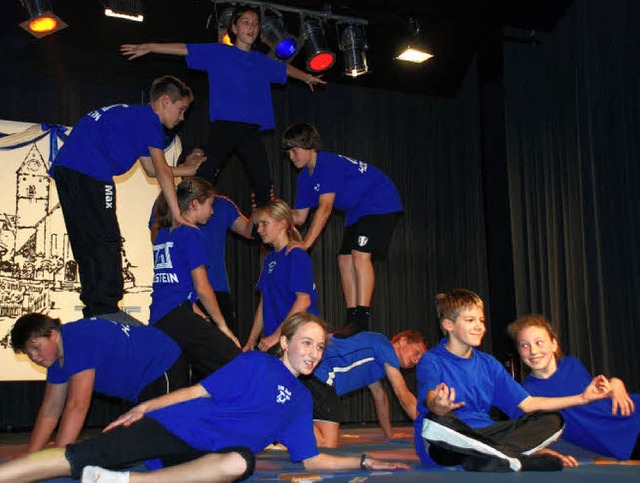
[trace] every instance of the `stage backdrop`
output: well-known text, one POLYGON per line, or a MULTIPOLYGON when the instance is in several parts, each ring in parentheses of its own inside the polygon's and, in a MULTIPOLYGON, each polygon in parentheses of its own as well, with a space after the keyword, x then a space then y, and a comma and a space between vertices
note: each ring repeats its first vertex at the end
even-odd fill
MULTIPOLYGON (((0 177, 3 181, 3 188, 0 192, 0 381, 33 380, 45 379, 45 370, 34 365, 23 355, 15 355, 10 346, 9 333, 15 320, 22 315, 35 310, 67 322, 82 318, 82 304, 79 299, 80 284, 77 267, 69 243, 54 181, 47 173, 52 160, 70 132, 69 128, 58 125, 5 121, 0 120, 0 177)), ((148 179, 138 162, 129 173, 116 178, 117 208, 123 241, 122 251, 125 291, 122 308, 143 322, 147 323, 153 269, 151 244, 147 227, 151 207, 160 189, 155 179, 148 179)), ((180 140, 177 136, 167 150, 168 162, 174 165, 181 151, 180 140)))

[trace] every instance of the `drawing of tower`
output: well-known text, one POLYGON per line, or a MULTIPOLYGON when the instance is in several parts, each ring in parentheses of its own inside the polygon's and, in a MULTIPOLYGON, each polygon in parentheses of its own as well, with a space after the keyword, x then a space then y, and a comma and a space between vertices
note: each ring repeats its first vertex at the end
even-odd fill
POLYGON ((36 256, 36 243, 35 238, 37 224, 47 216, 49 208, 51 180, 47 173, 47 165, 35 143, 16 172, 17 181, 16 181, 15 254, 20 252, 24 255, 28 252, 36 256))

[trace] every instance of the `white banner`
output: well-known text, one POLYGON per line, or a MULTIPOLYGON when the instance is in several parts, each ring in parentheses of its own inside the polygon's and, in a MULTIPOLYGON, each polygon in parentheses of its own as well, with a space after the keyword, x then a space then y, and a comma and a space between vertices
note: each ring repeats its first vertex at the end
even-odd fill
MULTIPOLYGON (((33 364, 23 355, 15 355, 10 345, 9 334, 15 320, 22 315, 34 311, 45 313, 64 322, 74 321, 82 317, 77 266, 70 248, 54 182, 47 174, 50 163, 50 150, 55 154, 57 146, 61 146, 70 129, 58 126, 0 120, 0 178, 5 183, 0 193, 0 381, 44 379, 45 371, 33 364)), ((138 162, 130 172, 116 179, 117 209, 123 241, 123 270, 125 281, 125 294, 121 307, 143 322, 148 322, 152 273, 152 250, 148 228, 149 212, 160 190, 155 180, 147 178, 138 162)), ((180 153, 180 141, 178 137, 167 150, 167 160, 174 165, 180 153)))

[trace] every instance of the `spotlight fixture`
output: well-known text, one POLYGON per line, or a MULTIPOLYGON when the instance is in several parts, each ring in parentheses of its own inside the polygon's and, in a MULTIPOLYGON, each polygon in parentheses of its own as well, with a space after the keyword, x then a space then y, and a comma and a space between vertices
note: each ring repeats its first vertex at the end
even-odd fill
POLYGON ((343 51, 345 67, 345 75, 352 77, 356 77, 368 72, 366 53, 368 47, 364 30, 361 25, 350 24, 341 33, 339 46, 341 51, 343 51))
POLYGON ((52 11, 48 0, 20 0, 28 11, 30 18, 18 25, 35 37, 39 39, 66 28, 67 24, 56 15, 52 11))
POLYGON ((410 17, 409 22, 410 29, 411 31, 410 38, 400 53, 395 59, 405 61, 416 63, 421 63, 433 57, 433 56, 423 44, 423 42, 419 39, 420 29, 418 21, 410 17))
POLYGON ((139 22, 143 22, 144 20, 142 4, 142 0, 104 0, 105 6, 104 15, 110 17, 117 18, 139 22))
POLYGON ((272 50, 277 58, 281 60, 291 59, 296 52, 298 47, 297 40, 285 29, 282 17, 280 13, 273 10, 265 10, 262 16, 262 33, 264 41, 272 50))
POLYGON ((308 69, 314 72, 321 72, 326 70, 333 66, 336 57, 335 53, 330 50, 324 34, 323 27, 319 19, 315 18, 306 18, 303 23, 302 33, 305 43, 305 49, 307 56, 307 61, 306 65, 308 69))
POLYGON ((234 7, 226 7, 217 18, 218 42, 228 45, 233 45, 228 34, 228 28, 234 11, 234 7))

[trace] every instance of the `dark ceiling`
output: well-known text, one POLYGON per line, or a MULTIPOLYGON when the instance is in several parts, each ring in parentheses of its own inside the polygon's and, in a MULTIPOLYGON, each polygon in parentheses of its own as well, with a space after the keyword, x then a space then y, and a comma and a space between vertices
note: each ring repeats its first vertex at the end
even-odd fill
MULTIPOLYGON (((273 3, 367 19, 369 73, 354 79, 342 75, 342 60, 340 54, 335 66, 325 74, 326 80, 402 91, 419 92, 437 96, 454 96, 476 53, 505 25, 523 29, 522 36, 525 40, 531 30, 544 31, 552 30, 572 0, 336 0, 329 2, 302 0, 280 0, 273 3), (409 33, 409 18, 417 20, 421 28, 421 38, 430 44, 435 54, 434 58, 424 64, 416 65, 393 60, 400 43, 409 33)), ((124 80, 139 77, 142 70, 166 68, 167 64, 184 62, 177 59, 142 59, 129 63, 120 57, 117 47, 122 43, 135 43, 145 41, 182 41, 191 42, 210 41, 215 38, 215 14, 225 7, 205 0, 144 0, 145 20, 142 24, 104 17, 101 0, 51 0, 54 11, 69 24, 69 28, 38 41, 17 26, 29 16, 19 0, 3 0, 0 32, 4 47, 0 53, 3 70, 7 67, 21 68, 47 75, 119 79, 124 80)), ((334 22, 327 22, 327 36, 330 44, 337 49, 337 29, 334 22)), ((295 66, 303 67, 305 59, 303 52, 292 61, 295 66)), ((293 15, 290 23, 297 26, 298 22, 293 15)))

